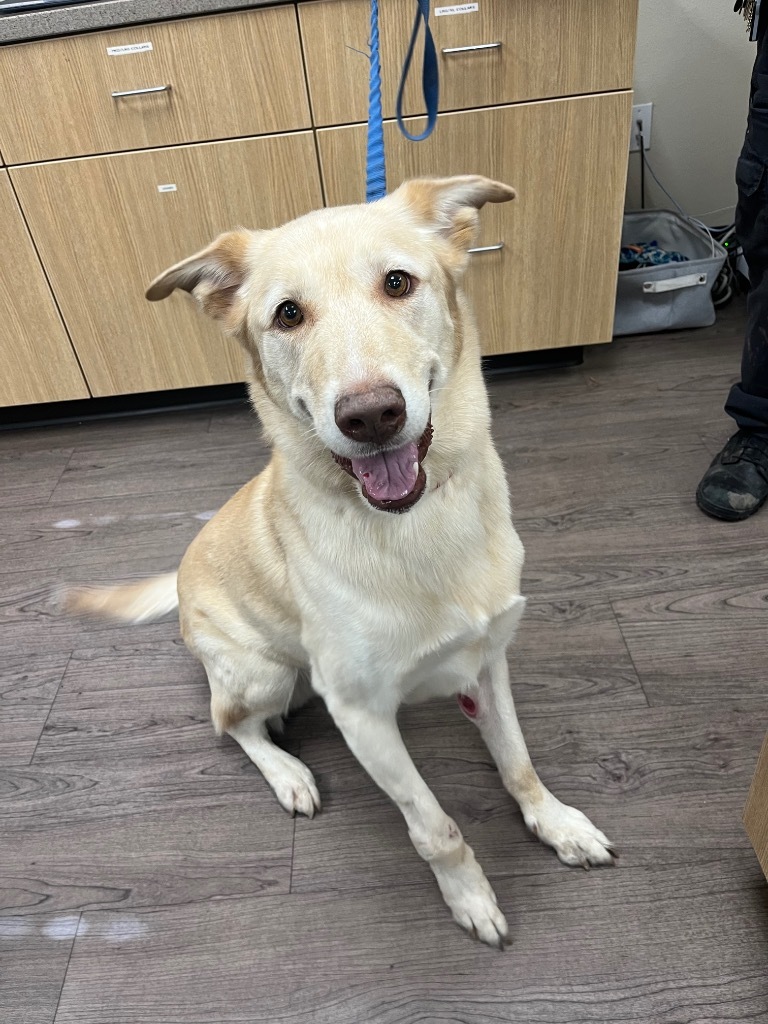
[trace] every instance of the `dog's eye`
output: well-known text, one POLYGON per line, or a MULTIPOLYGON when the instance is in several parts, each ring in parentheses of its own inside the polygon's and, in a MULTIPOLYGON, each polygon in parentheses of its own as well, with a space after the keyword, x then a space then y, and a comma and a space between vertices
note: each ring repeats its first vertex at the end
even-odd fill
POLYGON ((285 328, 296 328, 303 320, 303 314, 300 308, 293 302, 289 300, 280 304, 276 312, 276 319, 279 325, 285 328))
POLYGON ((389 272, 386 276, 384 286, 386 293, 392 297, 399 298, 408 294, 411 288, 411 279, 404 271, 397 270, 389 272))

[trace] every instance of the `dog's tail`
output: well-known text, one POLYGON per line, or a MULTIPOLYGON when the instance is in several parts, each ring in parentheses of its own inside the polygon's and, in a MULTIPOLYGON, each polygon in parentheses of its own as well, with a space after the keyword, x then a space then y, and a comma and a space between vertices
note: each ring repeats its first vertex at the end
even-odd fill
POLYGON ((178 608, 177 573, 173 572, 133 583, 113 586, 88 586, 64 588, 57 596, 56 603, 60 611, 68 614, 101 617, 134 624, 154 622, 165 617, 178 608))

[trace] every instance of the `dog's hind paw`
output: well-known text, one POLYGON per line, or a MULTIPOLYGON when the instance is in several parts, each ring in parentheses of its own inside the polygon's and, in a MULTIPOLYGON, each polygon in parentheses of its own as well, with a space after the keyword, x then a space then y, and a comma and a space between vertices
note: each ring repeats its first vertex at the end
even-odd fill
POLYGON ((560 860, 568 866, 580 866, 588 870, 593 865, 614 865, 618 855, 609 840, 580 810, 563 804, 551 795, 544 805, 533 810, 527 810, 524 814, 526 825, 542 842, 554 848, 560 860))
POLYGON ((292 758, 280 766, 279 772, 270 773, 269 781, 280 804, 293 817, 298 813, 311 818, 321 809, 321 800, 311 771, 298 759, 292 758))

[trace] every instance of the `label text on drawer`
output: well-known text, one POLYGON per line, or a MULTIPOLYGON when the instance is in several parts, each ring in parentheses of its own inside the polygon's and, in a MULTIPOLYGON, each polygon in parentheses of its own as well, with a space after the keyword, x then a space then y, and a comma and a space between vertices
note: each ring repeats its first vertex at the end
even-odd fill
POLYGON ((435 16, 443 16, 472 13, 479 11, 479 3, 465 3, 465 4, 437 7, 435 9, 435 16))
POLYGON ((153 50, 153 45, 151 41, 146 42, 122 45, 107 47, 107 54, 111 56, 132 54, 137 53, 151 51, 153 50))

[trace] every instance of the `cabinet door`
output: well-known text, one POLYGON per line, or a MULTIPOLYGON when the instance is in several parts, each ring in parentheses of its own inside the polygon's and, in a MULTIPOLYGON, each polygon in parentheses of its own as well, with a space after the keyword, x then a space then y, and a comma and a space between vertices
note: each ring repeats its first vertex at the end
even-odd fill
MULTIPOLYGON (((467 286, 476 313, 484 354, 495 354, 607 342, 611 340, 628 147, 627 138, 632 95, 627 92, 441 115, 432 137, 415 145, 405 140, 393 122, 384 126, 389 190, 410 176, 478 173, 501 180, 518 188, 517 201, 483 209, 478 247, 491 247, 473 255, 467 286)), ((330 204, 358 203, 364 199, 365 126, 354 126, 317 132, 326 196, 330 204)))
POLYGON ((143 296, 148 283, 162 270, 208 244, 218 233, 240 226, 267 229, 322 205, 316 153, 311 132, 174 148, 13 168, 13 179, 92 393, 98 396, 216 384, 243 380, 243 361, 237 344, 199 313, 188 296, 176 295, 161 303, 148 303, 143 296))
POLYGON ((744 814, 744 824, 763 871, 768 880, 768 736, 766 736, 750 790, 744 814))
MULTIPOLYGON (((439 58, 440 109, 446 111, 525 101, 626 89, 632 86, 638 0, 481 0, 470 13, 437 14, 456 7, 436 1, 430 21, 439 58)), ((298 4, 314 123, 323 126, 366 121, 367 117, 370 0, 323 0, 298 4)), ((416 8, 412 0, 388 0, 380 5, 380 24, 384 116, 394 117, 396 94, 416 8)), ((418 48, 404 97, 404 114, 416 114, 424 111, 419 69, 422 51, 418 48)))
POLYGON ((0 62, 0 144, 9 164, 288 131, 311 126, 295 10, 287 7, 150 25, 3 47, 0 62))
POLYGON ((0 170, 0 363, 0 407, 89 397, 87 389, 51 294, 5 170, 0 170))

